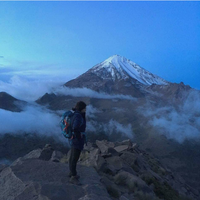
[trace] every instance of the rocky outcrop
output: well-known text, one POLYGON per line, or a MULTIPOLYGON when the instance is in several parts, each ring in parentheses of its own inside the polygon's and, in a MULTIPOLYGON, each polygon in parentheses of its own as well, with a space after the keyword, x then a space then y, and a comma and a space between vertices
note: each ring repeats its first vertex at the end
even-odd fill
POLYGON ((128 140, 122 142, 114 143, 104 140, 93 143, 88 143, 81 155, 78 163, 77 170, 80 177, 81 185, 74 185, 70 183, 68 175, 69 171, 68 167, 69 153, 66 155, 57 150, 53 149, 51 145, 47 145, 42 149, 36 149, 23 157, 19 158, 9 166, 1 165, 0 170, 0 199, 3 200, 64 200, 108 200, 115 199, 124 200, 135 199, 140 200, 144 199, 155 200, 163 199, 168 200, 176 199, 176 200, 191 199, 198 199, 199 192, 193 190, 179 177, 177 177, 170 171, 161 166, 158 160, 150 156, 145 152, 140 150, 137 145, 128 140))
POLYGON ((86 166, 93 166, 101 176, 101 181, 105 186, 108 192, 112 198, 119 199, 144 199, 144 198, 152 200, 155 199, 163 199, 167 200, 178 199, 199 199, 199 192, 190 187, 184 182, 182 178, 174 174, 159 163, 161 162, 155 158, 154 158, 144 151, 140 150, 137 145, 129 140, 125 140, 121 142, 109 142, 104 140, 102 141, 98 141, 94 144, 89 143, 87 148, 82 152, 79 162, 79 164, 86 166))
MULTIPOLYGON (((101 200, 110 200, 109 194, 108 194, 106 189, 100 180, 101 178, 93 167, 78 165, 78 169, 77 169, 81 176, 81 185, 73 185, 69 183, 69 178, 68 176, 69 172, 67 163, 62 163, 58 161, 59 158, 54 159, 57 154, 56 151, 52 150, 51 145, 46 145, 45 149, 38 149, 31 152, 27 155, 23 157, 18 159, 8 167, 3 169, 0 174, 0 199, 3 200, 53 200, 57 199, 62 200, 90 200, 94 199, 101 200), (51 152, 51 157, 49 157, 50 153, 51 152)), ((62 155, 60 152, 59 157, 62 155)))

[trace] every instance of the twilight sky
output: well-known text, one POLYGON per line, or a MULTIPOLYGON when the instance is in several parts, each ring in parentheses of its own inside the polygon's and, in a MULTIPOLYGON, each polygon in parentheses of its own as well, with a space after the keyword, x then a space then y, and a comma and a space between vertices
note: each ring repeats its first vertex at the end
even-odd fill
POLYGON ((200 90, 200 2, 180 2, 164 2, 160 1, 150 2, 146 1, 118 2, 110 1, 112 2, 50 2, 32 2, 0 2, 0 90, 5 90, 8 84, 20 84, 24 86, 23 80, 34 80, 36 84, 38 80, 49 80, 53 86, 53 82, 65 82, 81 74, 102 61, 115 54, 121 55, 131 60, 147 70, 169 81, 178 83, 182 81, 186 84, 192 87, 200 90))

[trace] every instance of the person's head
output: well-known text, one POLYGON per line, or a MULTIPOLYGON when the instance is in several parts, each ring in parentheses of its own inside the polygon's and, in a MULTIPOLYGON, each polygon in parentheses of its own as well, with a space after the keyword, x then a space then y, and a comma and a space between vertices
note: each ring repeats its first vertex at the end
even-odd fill
POLYGON ((87 107, 86 103, 82 102, 84 101, 81 101, 77 102, 77 103, 74 109, 80 111, 81 112, 85 112, 86 110, 86 105, 87 107))

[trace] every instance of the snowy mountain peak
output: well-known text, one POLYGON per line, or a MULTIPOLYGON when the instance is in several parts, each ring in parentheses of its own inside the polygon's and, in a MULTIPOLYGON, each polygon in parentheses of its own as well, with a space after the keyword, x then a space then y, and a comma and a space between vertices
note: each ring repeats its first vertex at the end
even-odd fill
POLYGON ((145 85, 150 85, 154 84, 161 85, 167 85, 168 83, 167 81, 149 72, 138 65, 122 56, 117 55, 113 55, 104 61, 99 64, 95 66, 91 69, 92 73, 94 73, 98 76, 104 79, 112 79, 113 81, 120 80, 125 79, 123 80, 130 78, 135 79, 139 82, 145 85))
POLYGON ((127 60, 125 57, 118 55, 114 55, 110 57, 103 62, 117 62, 127 60))

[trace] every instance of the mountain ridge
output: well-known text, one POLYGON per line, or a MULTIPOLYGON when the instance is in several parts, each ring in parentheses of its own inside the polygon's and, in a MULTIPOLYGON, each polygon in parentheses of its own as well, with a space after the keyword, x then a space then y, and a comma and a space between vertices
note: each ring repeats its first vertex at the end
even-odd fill
POLYGON ((64 200, 120 200, 125 199, 129 200, 133 199, 140 200, 145 199, 158 200, 162 199, 169 200, 197 200, 199 196, 198 192, 189 186, 178 176, 160 164, 158 160, 139 148, 136 143, 132 143, 129 139, 116 143, 97 139, 95 143, 88 143, 88 145, 82 153, 78 162, 77 169, 80 176, 80 185, 70 184, 68 175, 69 171, 68 166, 70 151, 61 152, 53 148, 50 144, 46 144, 44 148, 38 148, 19 158, 9 165, 0 165, 0 176, 4 181, 0 181, 0 196, 1 200, 13 199, 20 200, 57 200, 55 199, 64 200))

